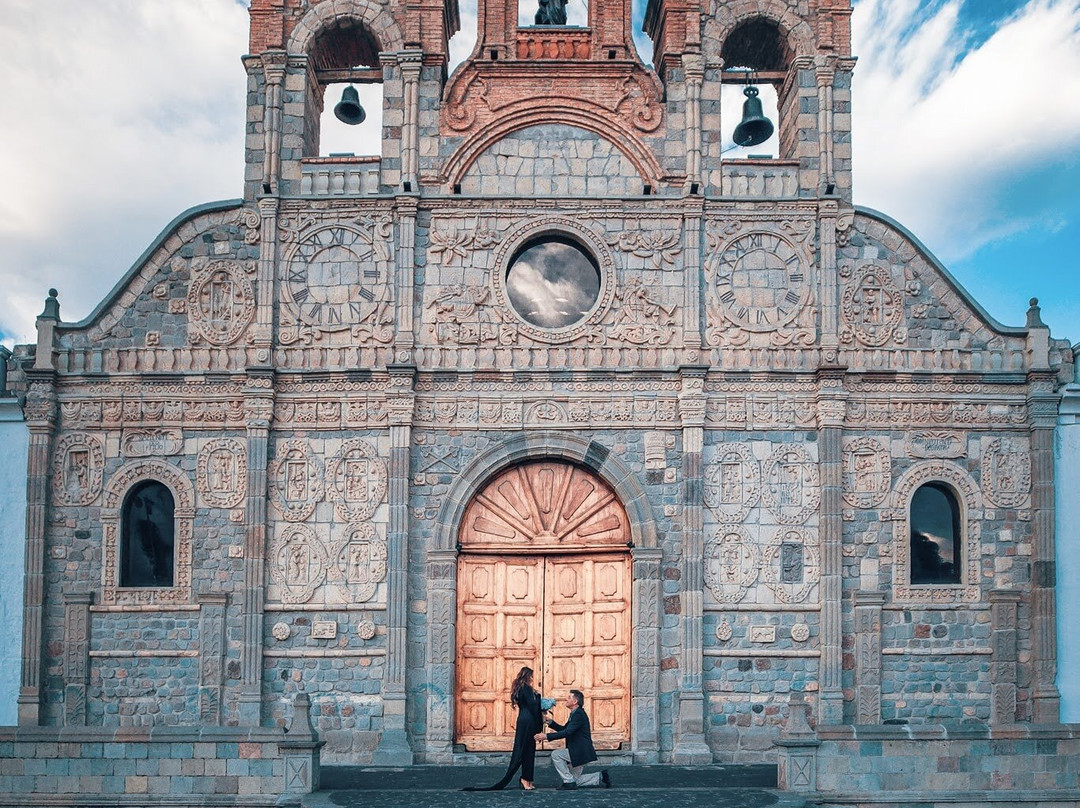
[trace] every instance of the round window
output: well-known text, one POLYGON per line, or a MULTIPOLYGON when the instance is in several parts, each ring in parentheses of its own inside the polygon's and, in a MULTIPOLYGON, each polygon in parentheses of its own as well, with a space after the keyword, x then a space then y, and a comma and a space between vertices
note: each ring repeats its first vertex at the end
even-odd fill
POLYGON ((596 304, 600 293, 600 273, 596 260, 576 242, 555 236, 543 236, 526 242, 514 256, 507 271, 505 287, 512 306, 519 315, 530 324, 544 329, 562 329, 584 320, 596 304))

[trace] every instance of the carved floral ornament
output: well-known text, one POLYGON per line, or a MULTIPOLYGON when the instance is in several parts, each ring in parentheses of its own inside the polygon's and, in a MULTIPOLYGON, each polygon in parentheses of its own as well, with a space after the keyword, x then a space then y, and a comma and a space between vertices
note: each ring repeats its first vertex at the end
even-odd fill
POLYGON ((54 500, 57 505, 70 506, 82 506, 91 504, 101 493, 103 481, 104 463, 104 454, 101 442, 97 437, 83 433, 74 433, 62 437, 54 450, 53 469, 53 484, 54 500))

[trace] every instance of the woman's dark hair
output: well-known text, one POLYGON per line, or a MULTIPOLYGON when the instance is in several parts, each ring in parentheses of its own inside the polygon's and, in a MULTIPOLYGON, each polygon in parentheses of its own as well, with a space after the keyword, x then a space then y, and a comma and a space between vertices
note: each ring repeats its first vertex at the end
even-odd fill
POLYGON ((511 700, 513 704, 518 704, 531 688, 531 683, 534 673, 533 669, 523 666, 513 681, 511 689, 511 700))

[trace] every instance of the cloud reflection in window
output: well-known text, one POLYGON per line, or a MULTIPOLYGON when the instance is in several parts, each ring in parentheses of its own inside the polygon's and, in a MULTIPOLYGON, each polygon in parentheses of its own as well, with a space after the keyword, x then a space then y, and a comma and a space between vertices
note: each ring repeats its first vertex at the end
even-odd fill
POLYGON ((575 243, 555 238, 547 237, 542 240, 526 244, 511 263, 506 279, 506 289, 514 309, 528 322, 542 328, 557 329, 567 327, 583 320, 596 303, 600 289, 599 271, 592 257, 575 243))

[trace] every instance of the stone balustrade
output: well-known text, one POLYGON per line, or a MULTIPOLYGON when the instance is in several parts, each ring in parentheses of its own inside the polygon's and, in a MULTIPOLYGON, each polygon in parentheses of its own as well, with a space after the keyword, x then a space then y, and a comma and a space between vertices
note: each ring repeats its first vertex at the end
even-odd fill
POLYGON ((741 160, 725 162, 722 168, 722 193, 723 197, 763 199, 797 198, 800 192, 799 165, 797 161, 784 161, 783 160, 741 160))
POLYGON ((591 57, 591 33, 589 29, 560 30, 545 30, 527 29, 518 31, 516 46, 516 54, 519 59, 575 59, 586 60, 591 57))
POLYGON ((368 157, 312 158, 303 161, 302 168, 301 195, 353 196, 370 195, 378 193, 380 181, 380 157, 368 157))

